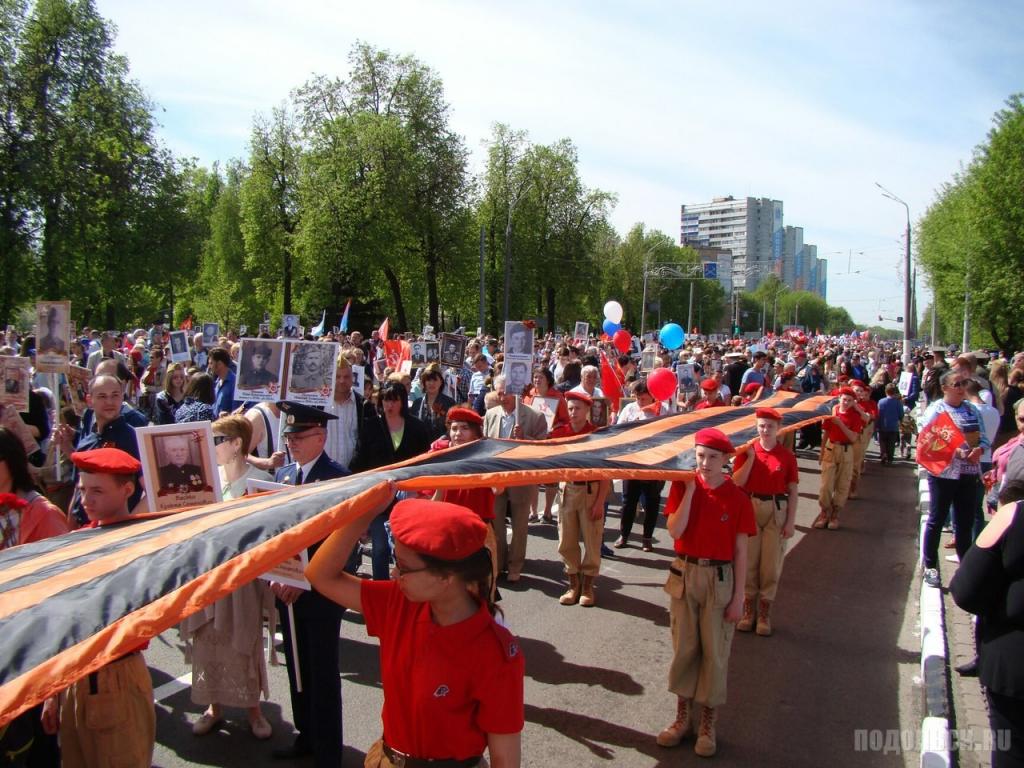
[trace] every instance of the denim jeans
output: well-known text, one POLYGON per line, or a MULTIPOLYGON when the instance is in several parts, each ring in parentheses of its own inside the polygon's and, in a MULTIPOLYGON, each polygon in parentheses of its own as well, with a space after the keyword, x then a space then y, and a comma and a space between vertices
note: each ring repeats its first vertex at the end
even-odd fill
POLYGON ((924 568, 937 568, 938 550, 942 529, 952 507, 957 554, 961 561, 973 542, 976 517, 980 512, 978 487, 981 479, 978 475, 964 475, 957 479, 940 478, 929 474, 928 479, 930 498, 930 507, 925 529, 923 545, 924 568))
POLYGON ((387 525, 390 513, 390 508, 377 516, 371 521, 369 528, 372 549, 371 560, 373 580, 388 580, 390 575, 392 556, 390 532, 387 525))

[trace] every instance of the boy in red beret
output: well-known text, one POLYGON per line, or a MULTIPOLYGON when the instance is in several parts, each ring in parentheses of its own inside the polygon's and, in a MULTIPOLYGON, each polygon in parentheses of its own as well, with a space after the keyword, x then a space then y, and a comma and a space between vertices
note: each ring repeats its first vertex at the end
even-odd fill
POLYGON ((868 418, 863 427, 857 440, 854 445, 852 474, 850 487, 849 498, 857 499, 857 487, 863 471, 865 454, 874 432, 874 422, 877 417, 877 404, 871 397, 871 391, 868 385, 858 379, 854 379, 849 383, 855 392, 857 405, 867 414, 868 418))
POLYGON ((786 543, 794 534, 798 495, 798 467, 795 454, 780 442, 778 434, 782 416, 774 408, 756 408, 755 414, 758 436, 734 462, 733 481, 751 495, 757 531, 747 541, 748 549, 743 615, 737 625, 739 632, 753 629, 755 602, 757 610, 756 634, 763 636, 771 636, 770 609, 775 599, 783 565, 786 543))
MULTIPOLYGON (((109 765, 148 768, 151 764, 155 738, 155 713, 151 678, 142 653, 144 645, 74 683, 58 697, 47 699, 43 711, 43 727, 49 733, 56 733, 59 728, 63 768, 98 768, 109 765)), ((90 522, 85 528, 104 527, 122 522, 130 517, 128 502, 135 490, 135 479, 141 468, 139 461, 127 453, 116 448, 100 448, 95 450, 72 453, 70 459, 79 471, 78 486, 82 503, 90 522)))
POLYGON ((741 618, 747 555, 747 537, 757 532, 750 498, 722 473, 726 456, 734 452, 730 441, 719 429, 707 428, 695 434, 696 476, 688 482, 673 482, 665 509, 668 530, 674 540, 675 558, 664 590, 671 596, 670 612, 674 654, 669 673, 669 690, 678 696, 675 720, 657 735, 657 744, 666 747, 677 746, 691 731, 691 703, 701 703, 698 734, 694 749, 697 755, 708 757, 715 754, 717 708, 725 703, 728 661, 736 621, 741 618))
POLYGON ((840 514, 849 496, 854 460, 854 446, 870 416, 857 403, 857 395, 852 387, 842 387, 836 393, 839 397, 839 404, 833 407, 833 415, 822 422, 823 440, 821 456, 821 483, 819 493, 820 511, 812 526, 819 529, 827 527, 831 530, 838 529, 840 514))
POLYGON ((517 639, 495 620, 497 609, 489 598, 492 576, 490 555, 484 546, 487 526, 475 512, 456 504, 409 498, 395 505, 389 520, 395 543, 395 579, 384 581, 363 580, 341 569, 363 529, 381 508, 373 509, 326 539, 305 572, 313 587, 339 604, 363 614, 368 635, 379 637, 382 685, 384 693, 382 738, 368 749, 365 767, 384 768, 395 765, 424 765, 433 760, 445 765, 478 765, 486 749, 492 766, 521 764, 521 733, 524 723, 524 660, 517 639))
MULTIPOLYGON (((595 606, 594 582, 600 570, 604 523, 604 503, 610 487, 610 480, 566 482, 562 484, 558 519, 559 553, 562 558, 569 581, 569 589, 558 599, 561 605, 572 605, 578 603, 585 608, 595 606), (582 536, 583 550, 579 545, 582 536)), ((569 391, 565 396, 570 424, 557 427, 548 436, 552 439, 586 434, 596 430, 590 419, 592 399, 583 392, 569 391)))

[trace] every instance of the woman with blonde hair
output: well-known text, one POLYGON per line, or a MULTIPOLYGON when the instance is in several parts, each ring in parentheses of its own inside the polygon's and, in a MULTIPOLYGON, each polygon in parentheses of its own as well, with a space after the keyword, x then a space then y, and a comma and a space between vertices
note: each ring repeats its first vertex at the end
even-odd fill
MULTIPOLYGON (((268 678, 262 640, 262 618, 264 609, 274 605, 265 581, 256 579, 185 620, 181 625, 182 633, 192 642, 192 699, 195 704, 207 705, 207 709, 192 726, 195 736, 206 735, 224 722, 223 706, 246 708, 251 732, 258 739, 269 739, 273 730, 259 707, 260 696, 268 697, 268 678)), ((232 414, 221 418, 213 424, 214 440, 224 501, 246 495, 249 479, 271 480, 269 475, 246 462, 253 430, 250 423, 244 416, 232 414)))
POLYGON ((156 395, 151 419, 157 425, 175 424, 175 413, 185 400, 185 388, 188 378, 184 366, 180 363, 170 363, 167 367, 164 377, 162 390, 156 395))

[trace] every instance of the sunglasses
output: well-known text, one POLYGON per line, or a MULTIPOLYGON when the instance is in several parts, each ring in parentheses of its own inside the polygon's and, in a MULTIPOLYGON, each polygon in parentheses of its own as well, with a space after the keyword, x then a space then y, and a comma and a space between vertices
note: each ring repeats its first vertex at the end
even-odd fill
POLYGON ((406 568, 395 558, 394 565, 394 569, 399 577, 429 570, 431 569, 427 566, 419 568, 406 568))
POLYGON ((958 388, 962 388, 965 387, 967 382, 963 380, 959 380, 954 382, 947 386, 958 388))
POLYGON ((213 439, 214 445, 219 445, 233 438, 224 435, 214 435, 213 439))

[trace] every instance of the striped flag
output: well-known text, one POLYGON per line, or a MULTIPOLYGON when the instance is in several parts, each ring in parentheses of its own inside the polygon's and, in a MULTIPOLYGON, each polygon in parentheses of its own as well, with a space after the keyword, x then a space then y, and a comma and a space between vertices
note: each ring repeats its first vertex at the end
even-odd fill
POLYGON ((351 304, 351 298, 347 302, 341 318, 339 328, 342 333, 348 333, 348 328, 349 315, 351 304))
POLYGON ((694 436, 699 429, 712 426, 723 430, 738 448, 757 438, 755 407, 775 407, 781 411, 783 432, 827 418, 835 397, 781 392, 751 406, 713 409, 618 425, 583 436, 536 442, 486 439, 388 467, 331 481, 160 515, 145 515, 120 525, 80 531, 0 551, 0 726, 83 676, 102 667, 342 527, 389 498, 391 480, 401 491, 536 484, 570 480, 633 479, 685 480, 691 478, 695 467, 694 436))

